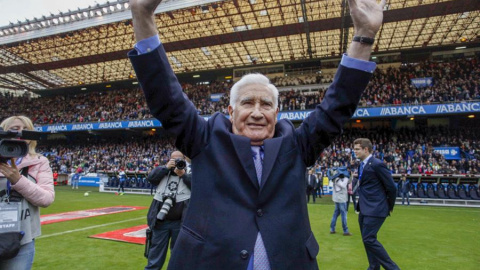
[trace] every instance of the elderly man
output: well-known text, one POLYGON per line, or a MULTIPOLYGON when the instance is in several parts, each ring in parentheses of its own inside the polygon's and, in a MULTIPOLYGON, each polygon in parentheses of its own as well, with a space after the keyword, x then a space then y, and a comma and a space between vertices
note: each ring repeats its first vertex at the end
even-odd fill
POLYGON ((306 168, 312 166, 321 152, 342 131, 342 127, 352 116, 375 67, 374 63, 368 62, 374 38, 382 23, 384 2, 378 3, 374 0, 348 0, 355 28, 355 37, 336 74, 335 80, 326 92, 324 100, 303 122, 297 130, 289 120, 277 120, 278 108, 278 91, 265 76, 258 74, 246 75, 232 87, 230 104, 228 110, 230 119, 217 112, 207 120, 198 115, 192 103, 185 98, 180 85, 169 64, 167 56, 158 35, 154 12, 161 0, 131 0, 134 30, 137 43, 129 55, 152 114, 159 119, 166 130, 176 136, 176 147, 192 159, 192 193, 190 205, 171 256, 168 269, 227 269, 231 270, 262 269, 318 269, 316 258, 320 248, 311 230, 305 197, 305 184, 304 175, 306 168))

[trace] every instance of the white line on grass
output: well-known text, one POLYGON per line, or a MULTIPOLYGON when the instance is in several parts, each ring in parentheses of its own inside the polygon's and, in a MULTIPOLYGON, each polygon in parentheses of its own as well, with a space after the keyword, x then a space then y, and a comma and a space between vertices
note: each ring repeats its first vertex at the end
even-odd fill
MULTIPOLYGON (((408 207, 409 209, 407 210, 413 210, 411 209, 420 210, 430 210, 437 211, 456 212, 480 212, 480 211, 478 208, 472 207, 459 207, 459 208, 444 206, 414 206, 412 207, 408 207)), ((406 209, 401 206, 399 207, 401 207, 406 210, 406 209)), ((394 210, 399 209, 397 208, 393 210, 396 211, 394 210)))
POLYGON ((145 217, 143 215, 142 217, 136 218, 120 221, 109 223, 102 224, 78 229, 61 232, 47 235, 42 235, 38 237, 37 238, 37 239, 42 238, 46 238, 56 236, 58 236, 70 233, 81 231, 92 229, 100 227, 112 225, 126 222, 133 221, 141 219, 145 219, 145 217))

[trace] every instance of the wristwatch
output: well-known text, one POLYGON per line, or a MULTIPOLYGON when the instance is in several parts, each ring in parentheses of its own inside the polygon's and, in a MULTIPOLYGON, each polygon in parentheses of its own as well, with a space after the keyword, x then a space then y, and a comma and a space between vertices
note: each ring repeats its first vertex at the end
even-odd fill
POLYGON ((373 45, 375 40, 374 38, 359 36, 354 36, 352 41, 359 42, 362 44, 364 44, 373 45))

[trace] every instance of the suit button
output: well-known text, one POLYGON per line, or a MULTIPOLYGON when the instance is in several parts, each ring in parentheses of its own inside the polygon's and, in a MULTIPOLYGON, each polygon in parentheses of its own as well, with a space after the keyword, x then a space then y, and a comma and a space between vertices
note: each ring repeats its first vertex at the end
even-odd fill
POLYGON ((240 253, 240 257, 243 259, 247 259, 249 255, 248 251, 244 250, 243 249, 240 253))
POLYGON ((262 209, 258 209, 257 212, 257 216, 262 217, 263 216, 263 212, 262 209))

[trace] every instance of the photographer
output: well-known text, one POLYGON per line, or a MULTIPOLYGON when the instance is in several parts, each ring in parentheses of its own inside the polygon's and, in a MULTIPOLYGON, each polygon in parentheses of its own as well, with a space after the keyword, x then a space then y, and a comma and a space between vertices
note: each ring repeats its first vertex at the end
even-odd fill
MULTIPOLYGON (((36 153, 35 149, 37 142, 33 140, 22 140, 28 144, 28 154, 22 157, 7 159, 1 159, 0 166, 0 197, 2 205, 15 206, 12 210, 17 208, 20 213, 19 229, 24 233, 21 239, 18 254, 14 254, 16 250, 15 245, 20 237, 8 239, 6 239, 6 234, 15 233, 2 231, 0 242, 0 251, 11 250, 10 254, 6 255, 1 251, 0 258, 0 269, 31 269, 33 262, 35 251, 35 244, 34 239, 41 235, 39 207, 48 207, 54 200, 55 195, 53 181, 53 174, 47 158, 36 153)), ((4 120, 0 125, 4 131, 22 132, 24 130, 34 131, 34 127, 30 119, 24 116, 13 116, 4 120)))
POLYGON ((170 159, 166 165, 157 167, 150 172, 147 179, 152 185, 157 186, 157 190, 149 210, 147 218, 148 226, 152 233, 147 242, 150 240, 150 245, 147 244, 147 251, 145 255, 148 257, 148 263, 144 270, 154 269, 158 270, 162 268, 165 261, 168 248, 168 243, 170 238, 170 247, 172 250, 180 230, 182 218, 187 209, 190 197, 191 177, 191 173, 189 169, 184 155, 180 151, 175 151, 171 153, 170 159))
POLYGON ((335 228, 337 219, 340 214, 341 216, 343 231, 343 236, 349 236, 353 235, 349 232, 347 224, 347 201, 348 197, 347 190, 347 186, 349 181, 350 173, 346 167, 336 167, 328 170, 327 172, 329 180, 333 182, 333 192, 332 199, 335 204, 335 208, 330 227, 330 233, 335 235, 336 231, 335 228))

